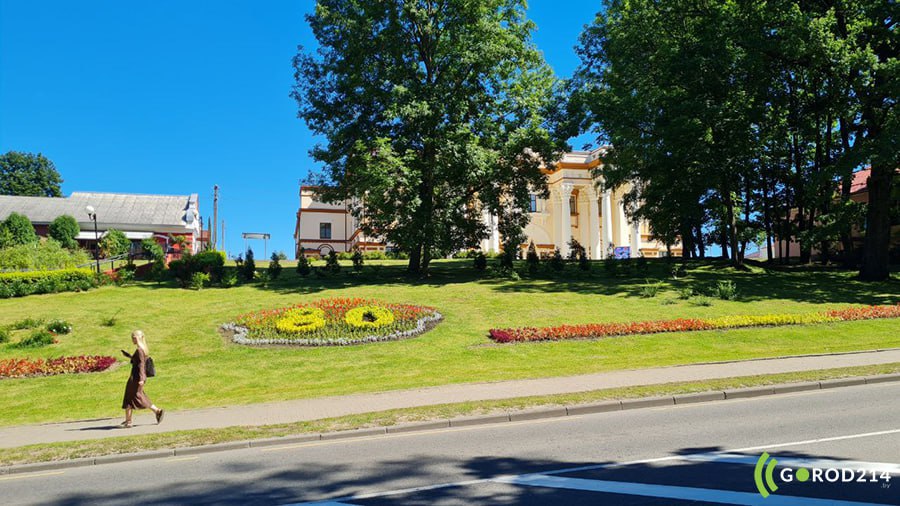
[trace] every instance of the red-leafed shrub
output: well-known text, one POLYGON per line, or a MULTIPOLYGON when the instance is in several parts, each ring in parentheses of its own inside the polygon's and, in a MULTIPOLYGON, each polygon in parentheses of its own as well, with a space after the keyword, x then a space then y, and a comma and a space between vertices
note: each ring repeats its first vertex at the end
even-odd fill
POLYGON ((95 372, 99 372, 107 369, 117 361, 114 357, 106 356, 71 356, 51 359, 8 359, 0 360, 0 378, 20 378, 24 377, 95 372))

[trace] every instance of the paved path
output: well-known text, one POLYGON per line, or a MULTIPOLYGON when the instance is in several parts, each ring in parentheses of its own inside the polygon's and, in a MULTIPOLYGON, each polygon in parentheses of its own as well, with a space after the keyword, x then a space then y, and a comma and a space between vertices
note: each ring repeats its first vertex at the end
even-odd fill
POLYGON ((150 434, 171 431, 249 425, 262 425, 303 421, 393 409, 470 401, 505 399, 526 396, 571 393, 602 389, 793 372, 900 362, 900 349, 831 355, 806 356, 607 372, 586 375, 484 383, 460 384, 369 394, 361 394, 217 408, 167 412, 163 425, 156 425, 152 413, 145 411, 137 412, 133 429, 117 429, 120 419, 105 419, 0 428, 0 449, 39 443, 95 439, 127 435, 150 434))

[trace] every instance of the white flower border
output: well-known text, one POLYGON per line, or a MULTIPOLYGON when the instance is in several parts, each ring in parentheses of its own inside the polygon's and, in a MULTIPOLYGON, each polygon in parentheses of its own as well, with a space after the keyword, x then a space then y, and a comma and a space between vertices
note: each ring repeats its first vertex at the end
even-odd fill
POLYGON ((437 310, 432 314, 418 319, 414 328, 403 331, 398 331, 384 335, 371 335, 358 338, 344 338, 323 340, 319 339, 308 339, 272 338, 252 339, 248 337, 249 328, 232 323, 226 323, 221 326, 222 331, 233 331, 232 342, 243 345, 280 345, 303 346, 342 346, 376 342, 391 341, 418 336, 429 330, 429 324, 435 324, 442 320, 443 316, 437 310))

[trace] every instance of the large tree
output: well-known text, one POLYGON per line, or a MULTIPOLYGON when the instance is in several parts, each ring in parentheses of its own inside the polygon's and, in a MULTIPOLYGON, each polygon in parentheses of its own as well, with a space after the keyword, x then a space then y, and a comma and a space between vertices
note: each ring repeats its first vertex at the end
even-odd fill
POLYGON ((311 153, 326 169, 313 180, 324 200, 351 200, 351 209, 367 233, 380 235, 409 253, 409 269, 413 274, 425 271, 434 255, 474 245, 487 234, 482 215, 486 210, 498 216, 506 237, 515 238, 522 225, 530 191, 545 191, 545 180, 539 169, 542 160, 553 160, 564 146, 550 135, 545 116, 555 79, 530 38, 534 25, 525 18, 525 0, 318 0, 314 14, 307 17, 320 47, 315 53, 301 50, 295 59, 296 85, 292 94, 299 104, 299 117, 327 141, 311 153))
POLYGON ((779 236, 778 251, 786 257, 785 244, 799 242, 801 262, 809 262, 814 248, 825 261, 838 242, 842 244, 845 264, 853 264, 851 229, 859 224, 860 208, 849 200, 853 171, 872 165, 862 279, 883 279, 888 273, 891 190, 898 161, 898 45, 895 3, 872 0, 794 1, 606 0, 605 7, 583 34, 580 52, 584 63, 572 83, 576 105, 584 114, 581 128, 591 128, 613 145, 604 175, 612 186, 637 181, 629 195, 633 214, 647 218, 658 236, 667 237, 677 230, 687 256, 702 237, 721 244, 724 254, 740 264, 746 243, 764 233, 771 258, 773 236, 779 236))
POLYGON ((52 161, 40 154, 25 153, 14 151, 10 151, 0 156, 0 195, 36 196, 49 197, 62 197, 60 185, 63 181, 52 161))

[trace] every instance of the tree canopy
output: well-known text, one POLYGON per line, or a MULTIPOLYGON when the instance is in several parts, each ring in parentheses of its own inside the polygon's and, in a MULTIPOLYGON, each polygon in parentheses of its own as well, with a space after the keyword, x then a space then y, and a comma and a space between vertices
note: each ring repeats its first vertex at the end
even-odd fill
POLYGON ((63 180, 52 162, 41 154, 24 153, 15 151, 10 151, 0 156, 0 195, 62 197, 61 186, 63 180))
POLYGON ((76 237, 80 232, 80 227, 75 218, 69 215, 61 215, 54 219, 50 224, 48 228, 48 232, 49 236, 57 241, 64 247, 69 249, 73 249, 77 247, 76 237))
POLYGON ((487 234, 483 211, 497 215, 508 244, 518 240, 528 217, 529 192, 546 188, 540 160, 553 160, 564 146, 550 134, 547 116, 556 79, 530 38, 535 25, 526 18, 524 0, 428 0, 408 1, 318 0, 314 14, 307 16, 320 48, 315 54, 301 50, 294 60, 296 83, 292 95, 299 104, 299 117, 327 141, 313 150, 312 157, 324 165, 324 172, 311 180, 324 200, 349 202, 365 233, 381 236, 409 253, 409 271, 416 273, 426 270, 432 256, 475 245, 487 234))
POLYGON ((613 146, 602 174, 611 187, 634 183, 628 197, 630 214, 648 219, 655 235, 668 242, 681 238, 686 256, 703 253, 705 244, 716 241, 737 266, 742 262, 746 243, 766 236, 769 258, 773 256, 772 238, 801 243, 801 260, 807 261, 814 246, 826 259, 840 242, 846 264, 855 262, 850 230, 861 223, 860 207, 849 200, 853 171, 871 166, 861 275, 865 279, 882 279, 888 276, 888 257, 894 171, 900 164, 896 102, 900 92, 895 3, 873 0, 709 2, 694 0, 609 0, 582 36, 579 50, 583 64, 570 84, 572 109, 579 113, 576 123, 588 127, 613 146))

